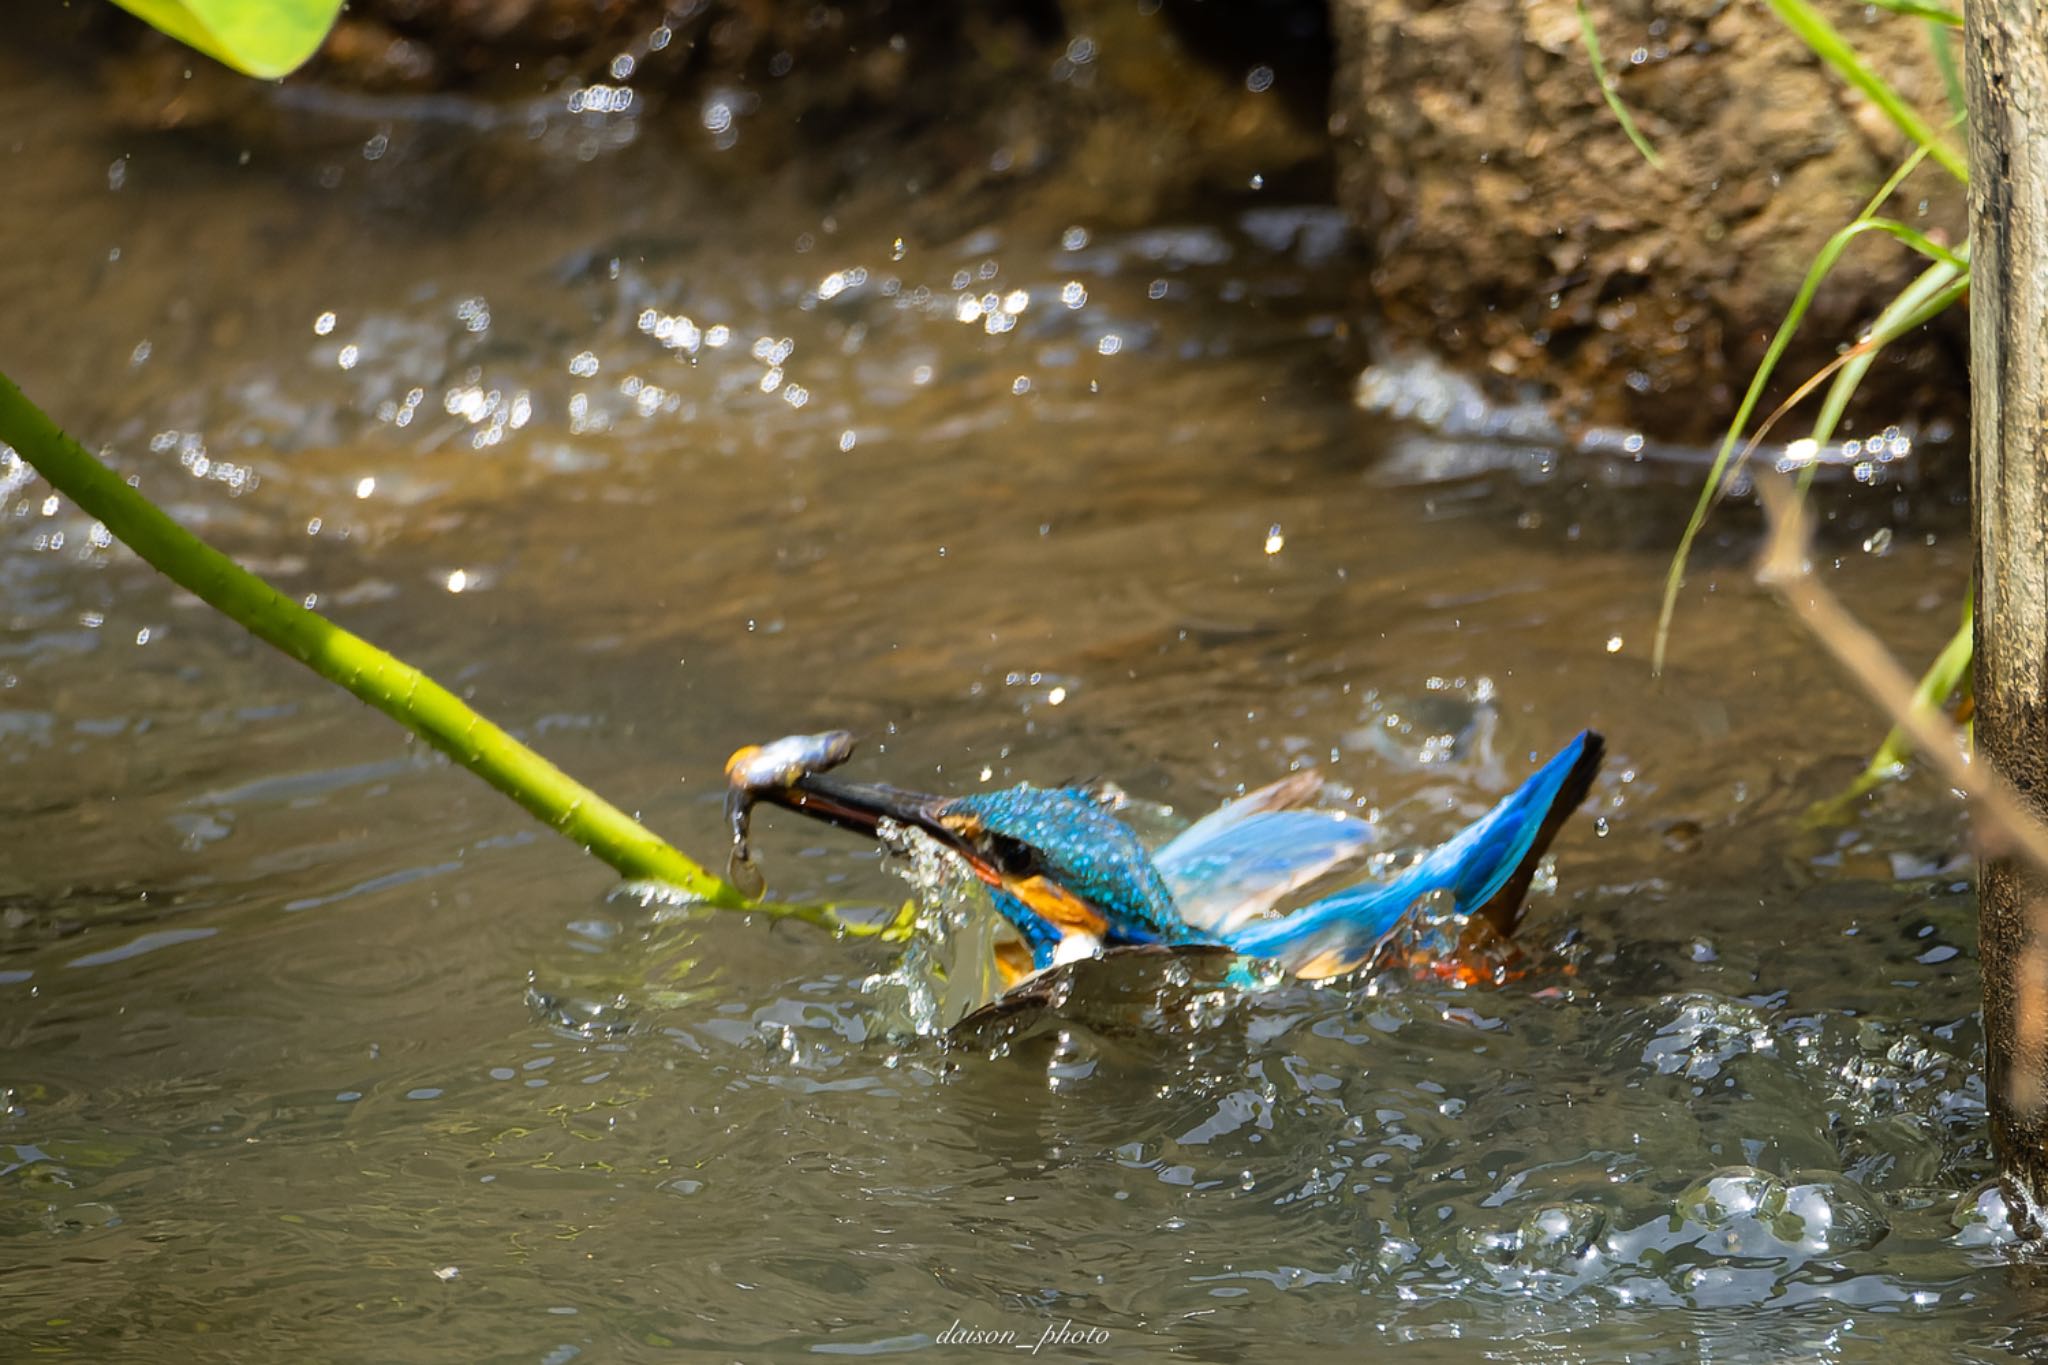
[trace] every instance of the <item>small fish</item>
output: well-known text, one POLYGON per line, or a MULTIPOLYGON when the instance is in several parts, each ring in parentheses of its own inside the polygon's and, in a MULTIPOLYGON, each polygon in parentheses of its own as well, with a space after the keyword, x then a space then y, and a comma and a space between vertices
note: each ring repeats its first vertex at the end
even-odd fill
POLYGON ((763 745, 747 745, 734 752, 724 765, 728 784, 724 810, 733 838, 728 863, 728 879, 749 898, 758 898, 765 888, 765 880, 750 854, 749 833, 751 810, 761 795, 789 789, 806 776, 829 770, 847 761, 857 744, 852 732, 837 730, 815 734, 786 736, 763 745))

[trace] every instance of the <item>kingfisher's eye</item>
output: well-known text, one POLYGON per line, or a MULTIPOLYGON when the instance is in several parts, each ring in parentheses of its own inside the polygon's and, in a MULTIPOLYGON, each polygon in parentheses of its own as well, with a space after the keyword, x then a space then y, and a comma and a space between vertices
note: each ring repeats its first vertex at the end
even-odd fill
POLYGON ((995 869, 1007 878, 1024 879, 1038 872, 1039 859, 1036 850, 1021 841, 1000 835, 989 835, 983 846, 984 855, 995 869))

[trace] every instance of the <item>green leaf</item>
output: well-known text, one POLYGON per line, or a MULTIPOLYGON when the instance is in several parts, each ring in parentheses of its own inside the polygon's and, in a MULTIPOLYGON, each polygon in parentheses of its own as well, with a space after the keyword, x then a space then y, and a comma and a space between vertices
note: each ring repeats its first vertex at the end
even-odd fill
POLYGON ((245 74, 265 79, 281 78, 310 59, 333 26, 344 0, 113 0, 117 4, 173 38, 245 74))

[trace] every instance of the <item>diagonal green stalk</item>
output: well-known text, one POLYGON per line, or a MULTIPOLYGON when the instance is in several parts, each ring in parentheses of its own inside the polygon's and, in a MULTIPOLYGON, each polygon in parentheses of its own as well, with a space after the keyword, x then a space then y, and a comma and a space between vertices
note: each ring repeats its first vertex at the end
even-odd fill
POLYGON ((1842 78, 1866 95, 1913 143, 1927 150, 1934 160, 1963 183, 1968 181, 1967 164, 1962 154, 1944 140, 1884 79, 1871 69, 1837 29, 1806 0, 1766 0, 1773 10, 1817 56, 1833 68, 1842 78))
POLYGON ((1577 0, 1577 13, 1582 41, 1603 97, 1627 137, 1652 168, 1660 171, 1664 169, 1661 158, 1647 138, 1639 129, 1621 99, 1613 81, 1604 64, 1597 35, 1586 0, 1577 0))
POLYGON ((803 919, 840 932, 900 936, 900 925, 878 926, 842 920, 828 907, 757 904, 489 721, 423 673, 292 600, 186 530, 56 426, 4 375, 0 375, 0 443, 10 446, 50 483, 156 569, 255 635, 398 722, 625 876, 668 883, 707 905, 803 919))

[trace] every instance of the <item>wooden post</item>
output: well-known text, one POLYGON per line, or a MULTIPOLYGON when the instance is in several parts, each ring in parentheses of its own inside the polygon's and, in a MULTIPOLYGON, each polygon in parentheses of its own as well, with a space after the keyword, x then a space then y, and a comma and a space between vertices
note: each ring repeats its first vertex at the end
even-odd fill
MULTIPOLYGON (((1973 478, 1978 606, 1975 633, 1976 744, 1978 756, 2007 778, 2036 817, 2048 818, 2048 30, 2040 0, 1967 0, 1966 25, 1972 260, 1971 341, 1973 478)), ((1979 933, 1991 1127, 2014 1210, 2028 1235, 2041 1235, 2048 1194, 2048 918, 2048 881, 1994 836, 1981 857, 1979 933)))

